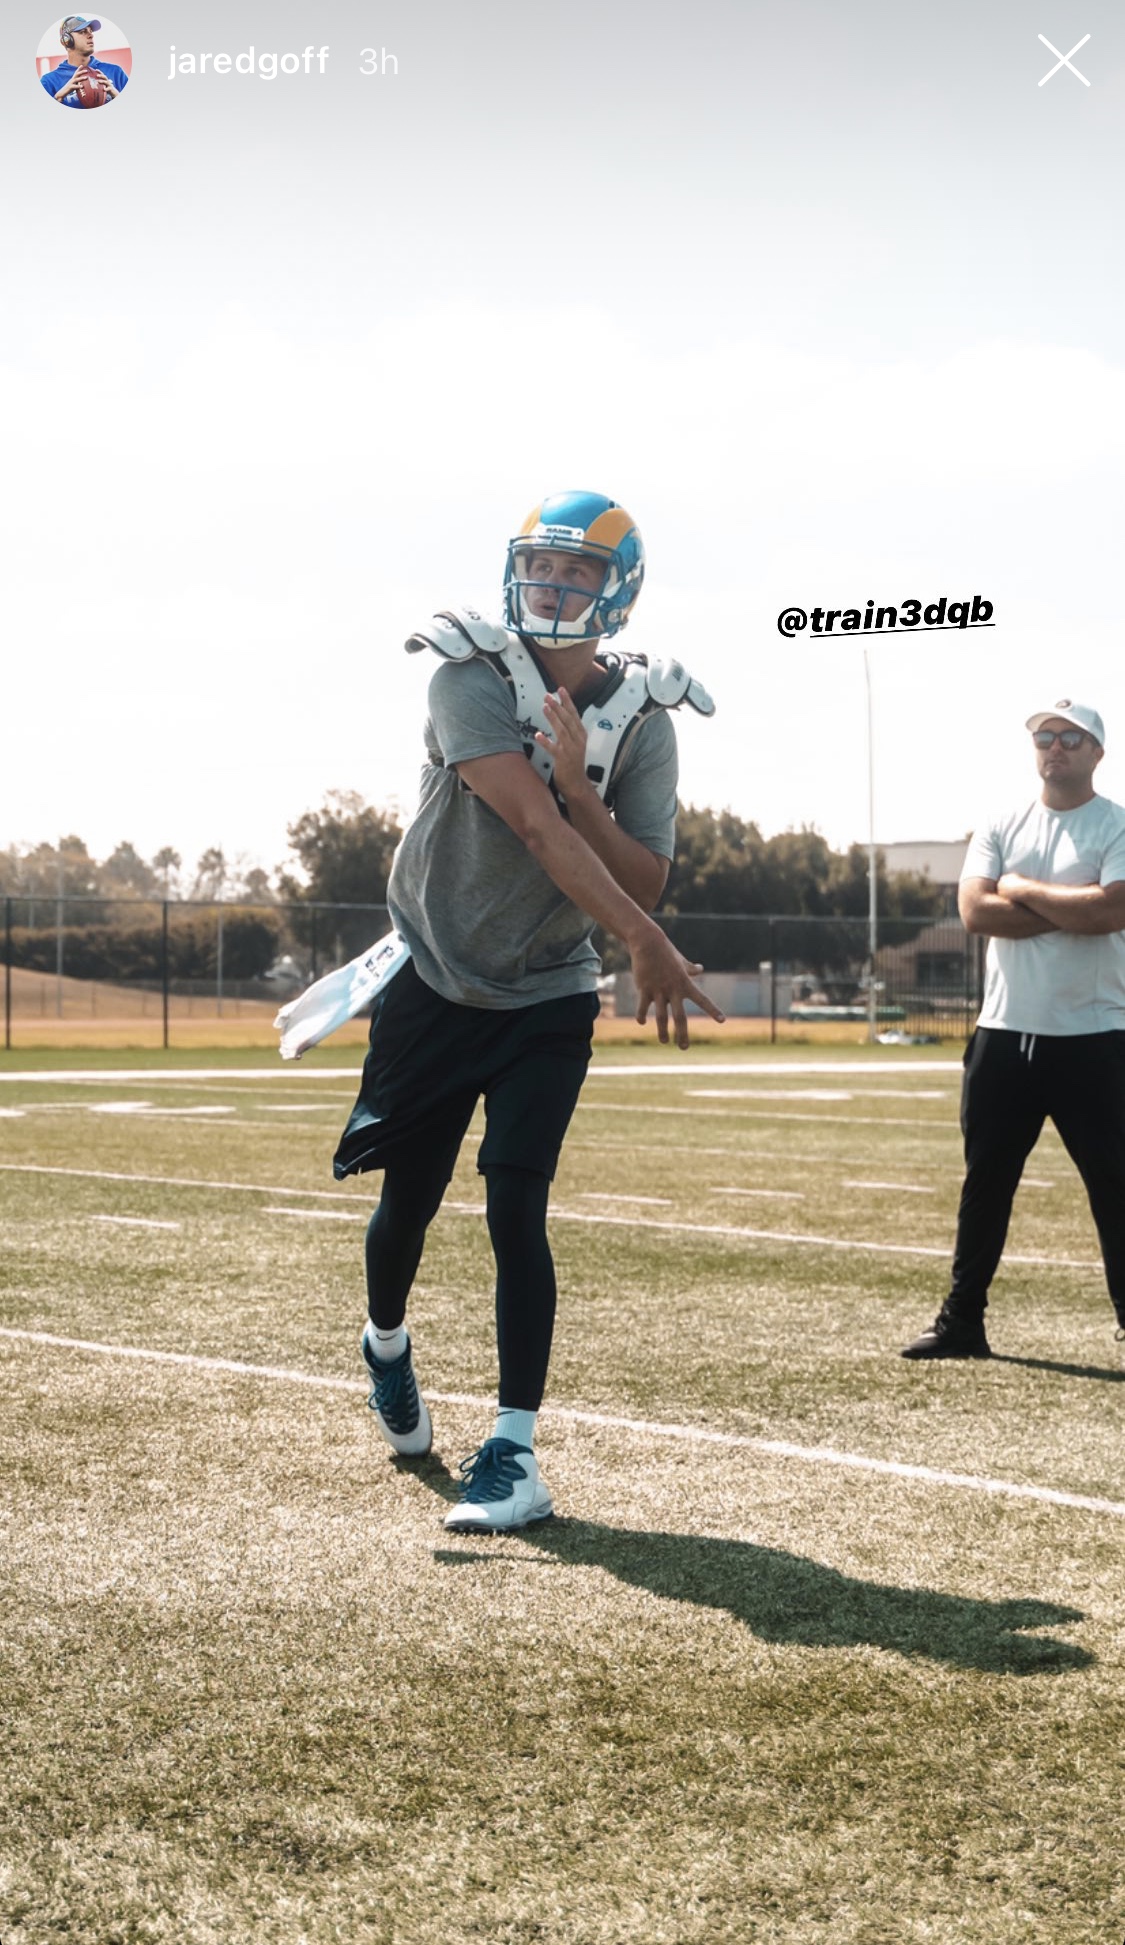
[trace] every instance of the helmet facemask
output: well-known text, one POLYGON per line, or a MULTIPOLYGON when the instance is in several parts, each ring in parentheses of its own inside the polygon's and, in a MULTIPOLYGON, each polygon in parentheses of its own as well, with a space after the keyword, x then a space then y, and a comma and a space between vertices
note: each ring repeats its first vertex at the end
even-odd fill
POLYGON ((617 551, 592 547, 576 548, 545 547, 540 539, 531 544, 522 537, 510 544, 505 579, 505 618, 507 625, 547 650, 581 641, 598 641, 609 638, 625 625, 637 589, 630 587, 617 551), (600 582, 592 579, 588 588, 537 575, 532 571, 535 560, 545 554, 579 556, 603 565, 600 582), (586 596, 582 607, 577 605, 581 596, 586 596), (535 602, 536 590, 544 592, 535 602))
POLYGON ((610 555, 596 549, 564 548, 526 542, 510 547, 505 583, 505 601, 508 624, 540 646, 548 650, 578 642, 601 639, 607 632, 605 610, 620 583, 610 555), (595 569, 575 570, 571 579, 566 563, 581 560, 595 569), (544 556, 549 557, 554 572, 544 573, 544 556))
POLYGON ((644 550, 634 522, 619 504, 601 495, 579 491, 549 496, 526 520, 522 529, 509 543, 504 580, 505 624, 547 652, 580 642, 605 642, 626 624, 644 578, 644 550))

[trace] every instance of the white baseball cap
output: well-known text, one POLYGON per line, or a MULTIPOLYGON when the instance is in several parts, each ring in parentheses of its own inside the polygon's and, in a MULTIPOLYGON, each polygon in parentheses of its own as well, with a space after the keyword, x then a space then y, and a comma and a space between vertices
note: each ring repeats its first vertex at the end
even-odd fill
POLYGON ((1038 711, 1027 720, 1026 727, 1033 733, 1042 727, 1049 718, 1062 719, 1086 732, 1102 748, 1105 744, 1105 732, 1101 716, 1094 708, 1064 698, 1049 708, 1038 711))

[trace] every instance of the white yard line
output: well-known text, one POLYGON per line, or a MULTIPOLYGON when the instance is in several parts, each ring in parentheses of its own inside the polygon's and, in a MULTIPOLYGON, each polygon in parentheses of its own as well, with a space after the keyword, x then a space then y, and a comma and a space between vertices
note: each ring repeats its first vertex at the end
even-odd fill
POLYGON ((320 1190, 313 1188, 290 1188, 276 1184, 267 1185, 196 1178, 180 1178, 121 1171, 80 1169, 55 1165, 6 1163, 0 1163, 0 1172, 14 1172, 95 1180, 107 1180, 209 1190, 216 1190, 336 1200, 354 1200, 355 1196, 339 1190, 320 1190))
POLYGON ((354 1212, 314 1209, 302 1209, 289 1206, 279 1207, 266 1207, 263 1213, 310 1221, 329 1221, 366 1224, 370 1219, 368 1213, 359 1211, 354 1212))
POLYGON ((116 1225, 175 1231, 179 1231, 182 1226, 178 1221, 139 1218, 112 1214, 95 1214, 88 1220, 116 1225))
MULTIPOLYGON (((896 1478, 1125 1518, 1125 1503, 1050 1488, 871 1457, 830 1448, 721 1432, 705 1428, 547 1405, 543 1409, 544 1418, 677 1441, 756 1451, 778 1458, 868 1472, 896 1478)), ((204 1356, 70 1338, 42 1332, 0 1327, 0 1338, 61 1350, 158 1363, 360 1394, 361 1381, 204 1356)), ((494 1401, 475 1394, 426 1392, 432 1402, 486 1410, 494 1410, 494 1401)))
POLYGON ((777 1199, 806 1199, 804 1192, 758 1188, 726 1187, 714 1185, 707 1191, 712 1194, 745 1197, 777 1199))
POLYGON ((880 1088, 821 1089, 802 1087, 787 1089, 761 1089, 756 1088, 688 1088, 684 1091, 689 1098, 709 1098, 723 1100, 753 1099, 771 1101, 794 1099, 829 1101, 849 1101, 855 1098, 898 1098, 929 1101, 951 1099, 951 1090, 880 1088))
MULTIPOLYGON (((735 1141, 721 1147, 714 1147, 669 1143, 640 1144, 628 1143, 629 1156, 653 1154, 663 1157, 684 1155, 693 1158, 717 1158, 733 1163, 739 1162, 754 1170, 779 1161, 788 1172, 804 1167, 824 1172, 843 1166, 863 1165, 870 1157, 829 1155, 810 1153, 787 1153, 781 1158, 771 1147, 747 1148, 735 1141)), ((607 1139, 602 1140, 571 1137, 566 1142, 566 1154, 576 1150, 620 1154, 623 1144, 607 1139)), ((964 1175, 964 1166, 925 1162, 926 1171, 961 1180, 964 1175)), ((1020 1188, 1048 1189, 1060 1186, 1056 1180, 1030 1178, 1025 1175, 1021 1178, 1020 1188)), ((730 1190, 731 1193, 782 1193, 778 1191, 753 1190, 730 1190)), ((1053 1131, 1046 1129, 1040 1139, 1050 1144, 1053 1131)), ((1080 1180, 1075 1172, 1073 1182, 1076 1187, 1080 1180)))
POLYGON ((716 1118, 741 1122, 759 1120, 826 1124, 839 1123, 849 1126, 900 1127, 927 1131, 935 1135, 960 1140, 960 1132, 956 1123, 934 1118, 881 1117, 808 1112, 781 1108, 759 1110, 741 1107, 730 1109, 671 1106, 597 1101, 579 1099, 577 1113, 623 1113, 648 1116, 677 1116, 683 1118, 716 1118))
POLYGON ((772 1088, 699 1088, 687 1087, 684 1095, 689 1099, 713 1099, 723 1101, 739 1101, 750 1099, 771 1102, 794 1100, 832 1102, 850 1102, 853 1098, 853 1091, 839 1088, 831 1089, 805 1087, 785 1089, 772 1088))
POLYGON ((830 1075, 846 1081, 851 1075, 873 1075, 896 1078, 963 1072, 960 1060, 911 1061, 902 1059, 885 1062, 875 1060, 797 1061, 771 1060, 734 1062, 688 1061, 677 1068, 674 1056, 661 1063, 613 1064, 600 1062, 596 1056, 587 1076, 592 1079, 608 1076, 617 1078, 635 1075, 687 1078, 697 1074, 736 1076, 752 1080, 756 1075, 830 1075))
POLYGON ((865 1190, 890 1191, 897 1193, 932 1195, 936 1193, 935 1188, 919 1185, 882 1181, 860 1180, 844 1178, 841 1185, 865 1190))
MULTIPOLYGON (((780 1232, 727 1225, 690 1223, 656 1218, 616 1216, 555 1208, 550 1211, 550 1220, 742 1240, 776 1242, 862 1253, 866 1252, 944 1259, 950 1256, 950 1245, 934 1246, 896 1244, 815 1234, 780 1232)), ((279 1186, 79 1169, 49 1165, 0 1163, 0 1171, 95 1180, 111 1180, 214 1191, 228 1191, 354 1202, 354 1196, 342 1191, 290 1188, 279 1186)), ((1100 1261, 1041 1255, 1005 1253, 1005 1264, 1100 1271, 1100 1261)), ((484 1215, 484 1205, 447 1201, 442 1206, 447 1212, 479 1218, 484 1215)))
POLYGON ((159 1108, 146 1101, 126 1101, 124 1102, 88 1103, 82 1104, 89 1112, 107 1115, 120 1115, 141 1116, 145 1118, 206 1117, 233 1115, 236 1110, 231 1106, 218 1104, 159 1108))
POLYGON ((579 1199, 654 1206, 674 1206, 671 1198, 623 1193, 578 1191, 579 1199))
MULTIPOLYGON (((858 1239, 845 1239, 817 1234, 782 1232, 723 1225, 695 1224, 659 1219, 618 1217, 551 1208, 548 1220, 577 1222, 755 1241, 769 1241, 863 1253, 868 1252, 949 1260, 952 1252, 952 1241, 941 1246, 894 1244, 858 1239)), ((1013 1265, 1102 1270, 1101 1262, 1084 1259, 1071 1259, 1058 1256, 1028 1255, 1005 1252, 1003 1263, 1013 1265)), ((483 1214, 483 1210, 472 1206, 446 1203, 445 1207, 467 1214, 483 1214)))
MULTIPOLYGON (((601 1062, 596 1055, 587 1078, 644 1076, 683 1079, 699 1074, 740 1076, 748 1079, 760 1075, 830 1075, 842 1080, 856 1073, 901 1078, 963 1071, 959 1060, 926 1060, 786 1061, 777 1059, 735 1062, 692 1061, 677 1065, 677 1056, 670 1053, 666 1060, 633 1064, 601 1062)), ((356 1066, 314 1066, 303 1068, 279 1061, 276 1066, 246 1069, 230 1068, 56 1069, 7 1070, 0 1072, 0 1080, 17 1082, 101 1084, 127 1082, 145 1086, 158 1080, 182 1082, 239 1080, 272 1083, 283 1081, 298 1087, 311 1083, 357 1078, 362 1068, 363 1051, 358 1049, 356 1066)))
POLYGON ((306 1077, 311 1082, 354 1081, 359 1078, 363 1056, 355 1068, 294 1069, 291 1065, 280 1065, 276 1068, 247 1069, 177 1068, 93 1069, 71 1070, 58 1069, 0 1070, 0 1081, 52 1084, 57 1083, 88 1085, 92 1086, 128 1084, 147 1086, 160 1082, 177 1082, 190 1086, 206 1082, 249 1081, 271 1083, 283 1081, 300 1088, 306 1077))

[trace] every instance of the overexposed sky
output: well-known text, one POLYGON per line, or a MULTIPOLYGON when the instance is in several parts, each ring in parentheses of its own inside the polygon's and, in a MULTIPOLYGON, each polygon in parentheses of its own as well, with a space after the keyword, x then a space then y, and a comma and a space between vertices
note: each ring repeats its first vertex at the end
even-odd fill
POLYGON ((0 845, 77 831, 100 856, 120 841, 282 859, 286 824, 336 786, 411 807, 428 670, 400 642, 435 606, 497 597, 507 538, 544 492, 584 484, 623 499, 645 533, 650 577, 621 647, 681 656, 717 696, 717 717, 682 721, 683 797, 755 818, 766 832, 810 821, 841 845, 868 833, 862 644, 778 635, 778 610, 987 597, 995 628, 872 640, 879 839, 957 837, 990 805, 1034 792, 1023 717, 1065 694, 1093 701, 1108 721, 1101 789, 1125 798, 1121 553, 1125 354, 1119 237, 1125 189, 1125 18, 1110 3, 932 0, 704 0, 690 13, 663 0, 530 11, 516 0, 410 0, 409 6, 202 4, 185 14, 157 0, 114 16, 133 44, 133 77, 121 101, 92 115, 59 109, 37 86, 34 59, 48 16, 9 0, 0 347, 6 607, 0 845), (279 53, 329 47, 325 73, 170 76, 171 52, 279 53), (1063 52, 1091 37, 1052 81, 1040 30, 1063 52))

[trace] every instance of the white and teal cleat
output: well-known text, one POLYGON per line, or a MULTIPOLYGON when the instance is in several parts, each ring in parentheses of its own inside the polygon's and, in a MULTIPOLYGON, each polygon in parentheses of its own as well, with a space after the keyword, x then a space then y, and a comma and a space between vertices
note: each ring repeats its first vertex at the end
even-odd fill
POLYGON ((514 1530, 551 1517, 553 1510, 550 1494, 542 1479, 534 1453, 508 1439, 500 1437, 490 1439, 459 1466, 465 1480, 460 1500, 445 1518, 445 1529, 460 1532, 497 1532, 514 1530))
POLYGON ((410 1341, 400 1357, 386 1364, 376 1358, 366 1328, 361 1341, 361 1352, 372 1386, 368 1403, 376 1418, 383 1436, 396 1454, 405 1457, 424 1457, 432 1447, 432 1425, 428 1408, 418 1389, 412 1365, 410 1341))

